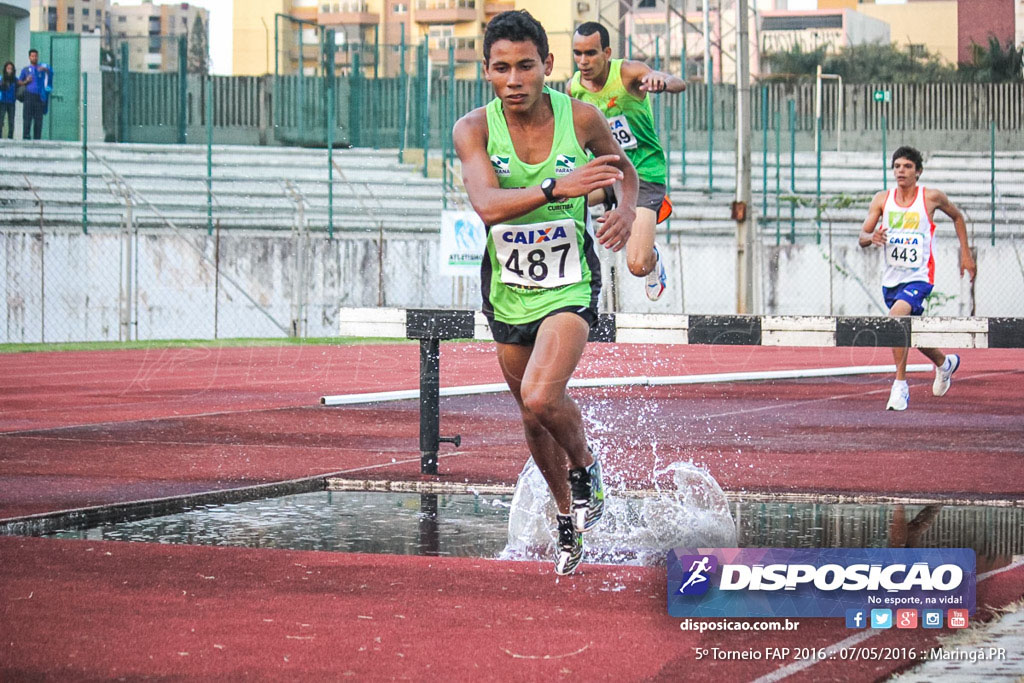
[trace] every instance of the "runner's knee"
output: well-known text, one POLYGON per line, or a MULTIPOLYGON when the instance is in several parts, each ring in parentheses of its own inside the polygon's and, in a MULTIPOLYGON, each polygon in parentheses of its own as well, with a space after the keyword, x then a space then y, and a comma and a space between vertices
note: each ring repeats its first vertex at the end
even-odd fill
POLYGON ((524 390, 522 398, 525 411, 529 416, 524 415, 524 423, 530 420, 536 420, 541 426, 554 418, 560 405, 560 397, 542 387, 537 387, 529 391, 524 390))
POLYGON ((635 276, 644 276, 651 272, 653 268, 651 254, 627 254, 627 266, 631 274, 635 276))

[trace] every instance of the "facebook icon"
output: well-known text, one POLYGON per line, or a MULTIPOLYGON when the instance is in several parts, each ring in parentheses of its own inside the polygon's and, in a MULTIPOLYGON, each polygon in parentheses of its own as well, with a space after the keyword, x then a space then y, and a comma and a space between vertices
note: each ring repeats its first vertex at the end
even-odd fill
POLYGON ((846 612, 846 628, 866 628, 867 624, 866 610, 862 609, 848 609, 846 612))

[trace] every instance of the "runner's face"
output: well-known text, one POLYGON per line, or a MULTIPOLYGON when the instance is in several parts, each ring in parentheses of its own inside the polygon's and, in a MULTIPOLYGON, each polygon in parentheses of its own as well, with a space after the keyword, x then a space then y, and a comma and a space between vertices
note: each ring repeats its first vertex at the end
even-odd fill
POLYGON ((485 65, 485 76, 492 85, 496 96, 502 100, 503 107, 508 111, 522 112, 530 110, 539 99, 542 92, 545 77, 551 74, 554 56, 549 53, 545 59, 541 58, 537 46, 531 41, 512 41, 503 38, 491 45, 489 61, 485 65))
POLYGON ((900 157, 893 162, 893 173, 898 186, 903 187, 912 187, 918 179, 919 174, 913 161, 900 157))
POLYGON ((29 54, 30 65, 36 65, 38 61, 38 53, 34 52, 33 52, 29 54))
POLYGON ((601 48, 601 36, 597 33, 587 36, 582 36, 576 32, 573 37, 573 54, 574 60, 583 78, 589 81, 604 74, 611 54, 611 48, 601 48))

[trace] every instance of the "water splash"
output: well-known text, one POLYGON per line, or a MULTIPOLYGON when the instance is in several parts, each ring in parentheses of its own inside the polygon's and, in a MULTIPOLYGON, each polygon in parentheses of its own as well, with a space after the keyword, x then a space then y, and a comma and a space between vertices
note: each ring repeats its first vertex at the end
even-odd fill
MULTIPOLYGON (((599 525, 585 534, 585 561, 614 564, 653 565, 664 563, 667 549, 675 547, 735 547, 736 529, 724 493, 709 473, 689 463, 674 462, 654 471, 654 490, 630 495, 620 495, 612 488, 606 487, 605 513, 599 525)), ((498 557, 502 559, 547 560, 554 557, 556 540, 555 505, 542 474, 531 457, 519 476, 511 504, 508 528, 508 544, 498 557)))

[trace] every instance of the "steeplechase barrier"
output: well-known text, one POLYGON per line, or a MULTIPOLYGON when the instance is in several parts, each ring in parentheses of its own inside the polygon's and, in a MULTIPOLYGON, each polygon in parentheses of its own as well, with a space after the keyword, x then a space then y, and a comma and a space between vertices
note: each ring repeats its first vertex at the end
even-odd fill
MULTIPOLYGON (((893 317, 879 316, 794 316, 632 314, 601 314, 590 332, 589 343, 739 345, 794 347, 869 347, 1024 348, 1024 318, 893 317)), ((485 318, 480 312, 465 310, 369 308, 342 308, 339 312, 339 336, 419 340, 420 352, 419 388, 421 473, 436 474, 440 443, 461 444, 461 436, 440 436, 440 341, 458 339, 493 341, 485 318)), ((738 379, 776 379, 843 374, 862 374, 892 371, 889 365, 846 368, 758 373, 709 375, 707 381, 734 381, 738 379)), ((636 378, 631 384, 685 383, 679 378, 636 378)), ((417 393, 386 392, 370 395, 374 399, 414 398, 417 393)), ((503 389, 505 385, 486 385, 466 388, 463 393, 487 393, 503 389)), ((337 405, 347 402, 338 397, 323 396, 320 404, 337 405)), ((907 371, 925 371, 931 366, 913 365, 907 371)), ((591 386, 595 384, 576 380, 569 386, 591 386)))

